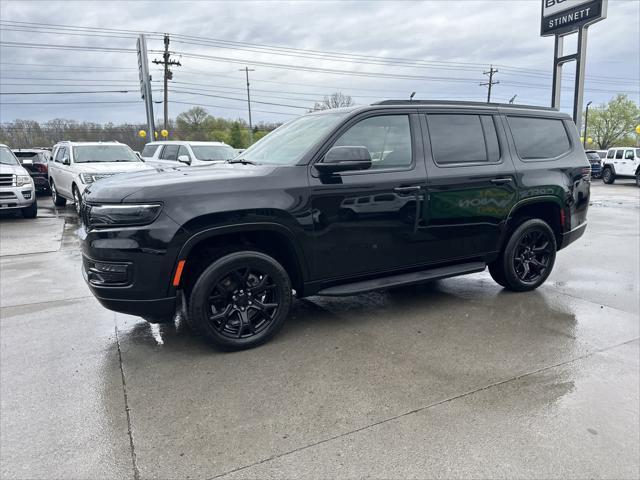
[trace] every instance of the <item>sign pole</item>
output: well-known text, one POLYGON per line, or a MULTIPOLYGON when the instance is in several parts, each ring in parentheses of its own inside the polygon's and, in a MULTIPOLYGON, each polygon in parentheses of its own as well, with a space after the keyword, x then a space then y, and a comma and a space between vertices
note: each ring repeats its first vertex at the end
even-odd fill
POLYGON ((554 54, 553 85, 552 90, 552 98, 551 103, 553 108, 560 109, 561 88, 562 80, 562 63, 558 63, 558 59, 563 56, 563 50, 564 36, 555 35, 554 54))
POLYGON ((149 72, 146 39, 142 33, 137 40, 138 63, 141 92, 141 96, 144 100, 147 120, 148 133, 147 137, 148 141, 154 141, 155 132, 153 108, 151 84, 151 78, 149 72))
POLYGON ((578 50, 576 56, 576 69, 574 95, 573 116, 574 122, 579 131, 581 129, 582 121, 582 109, 584 98, 584 84, 586 57, 587 31, 588 26, 581 26, 578 32, 578 50))

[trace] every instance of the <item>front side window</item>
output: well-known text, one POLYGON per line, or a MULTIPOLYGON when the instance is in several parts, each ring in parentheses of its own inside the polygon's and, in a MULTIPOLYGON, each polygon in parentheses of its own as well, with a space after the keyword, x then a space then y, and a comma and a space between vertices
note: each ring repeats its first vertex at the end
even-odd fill
POLYGON ((17 159, 11 150, 7 147, 2 146, 4 147, 0 147, 0 164, 11 165, 20 165, 17 159))
POLYGON ((491 115, 445 114, 428 114, 427 120, 433 156, 436 163, 440 165, 452 164, 498 162, 500 158, 500 150, 494 121, 491 115))
POLYGON ((66 147, 60 147, 56 153, 55 162, 62 163, 63 159, 67 156, 67 151, 66 147))
POLYGON ((365 146, 372 157, 372 169, 405 167, 412 164, 412 151, 409 115, 385 115, 364 119, 351 127, 335 142, 334 146, 365 146))
POLYGON ((177 161, 179 146, 177 145, 168 145, 164 146, 162 153, 161 151, 160 159, 167 160, 177 161))
POLYGON ((152 158, 155 153, 160 146, 161 145, 155 145, 147 144, 143 149, 141 153, 141 156, 147 158, 152 158))
POLYGON ((531 160, 552 159, 560 156, 570 151, 571 145, 563 121, 558 119, 509 116, 508 119, 511 130, 518 154, 522 160, 531 160))
POLYGON ((182 156, 186 156, 189 160, 191 160, 191 156, 187 148, 188 147, 182 146, 179 147, 178 153, 178 157, 182 156))
POLYGON ((618 150, 617 149, 615 158, 618 159, 622 159, 623 157, 623 150, 618 150))
POLYGON ((127 145, 83 145, 83 146, 73 146, 74 162, 79 163, 117 162, 139 162, 141 161, 133 151, 127 145))
POLYGON ((233 159, 236 155, 236 151, 232 147, 225 145, 213 146, 191 145, 192 151, 197 159, 203 161, 224 161, 233 159))

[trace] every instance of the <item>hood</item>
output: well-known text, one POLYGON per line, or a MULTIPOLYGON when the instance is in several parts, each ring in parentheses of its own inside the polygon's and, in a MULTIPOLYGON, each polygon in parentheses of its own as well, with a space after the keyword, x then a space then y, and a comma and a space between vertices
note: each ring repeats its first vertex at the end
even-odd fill
POLYGON ((142 162, 87 162, 83 163, 76 163, 75 165, 84 173, 122 173, 150 169, 151 167, 142 162))
POLYGON ((177 196, 184 192, 191 192, 196 190, 221 192, 226 191, 237 191, 245 188, 254 189, 263 184, 264 178, 278 168, 288 168, 276 166, 231 164, 225 163, 199 167, 175 167, 148 169, 138 172, 119 175, 101 180, 89 186, 86 192, 88 202, 110 202, 163 201, 168 195, 177 196))
POLYGON ((0 174, 6 174, 25 175, 29 175, 28 171, 21 166, 19 165, 14 165, 0 164, 0 174))

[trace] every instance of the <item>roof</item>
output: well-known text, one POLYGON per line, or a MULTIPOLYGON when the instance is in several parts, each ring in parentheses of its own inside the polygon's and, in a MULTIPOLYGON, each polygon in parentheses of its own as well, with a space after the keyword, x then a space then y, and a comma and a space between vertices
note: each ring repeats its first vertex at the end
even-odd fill
POLYGON ((512 104, 495 103, 464 101, 441 100, 385 100, 370 104, 376 106, 380 105, 423 106, 443 106, 466 107, 500 108, 519 109, 530 109, 557 112, 558 110, 552 107, 530 105, 512 104))
POLYGON ((175 141, 156 141, 148 142, 147 145, 160 145, 164 144, 177 145, 182 145, 187 144, 191 145, 212 146, 228 146, 225 142, 211 141, 197 141, 177 140, 175 141))
POLYGON ((51 151, 46 149, 40 148, 16 148, 12 149, 13 152, 42 153, 51 153, 51 151))
POLYGON ((79 146, 104 145, 126 145, 116 141, 101 141, 81 142, 65 141, 61 141, 56 144, 56 145, 63 144, 65 144, 73 146, 79 146))

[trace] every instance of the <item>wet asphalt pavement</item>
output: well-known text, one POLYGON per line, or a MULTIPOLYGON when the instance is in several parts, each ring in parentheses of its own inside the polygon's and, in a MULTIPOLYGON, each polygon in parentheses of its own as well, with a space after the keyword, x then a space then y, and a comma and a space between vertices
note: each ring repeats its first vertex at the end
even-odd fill
POLYGON ((261 348, 237 353, 217 353, 178 321, 174 325, 152 326, 140 319, 107 311, 92 297, 81 276, 76 220, 72 207, 54 210, 49 197, 41 197, 38 220, 0 217, 0 454, 2 478, 413 478, 640 478, 639 376, 640 252, 640 190, 628 181, 609 186, 594 181, 588 231, 578 242, 558 254, 555 269, 547 283, 535 292, 516 294, 503 291, 485 272, 419 286, 338 299, 316 297, 296 302, 292 318, 275 339, 261 348))

